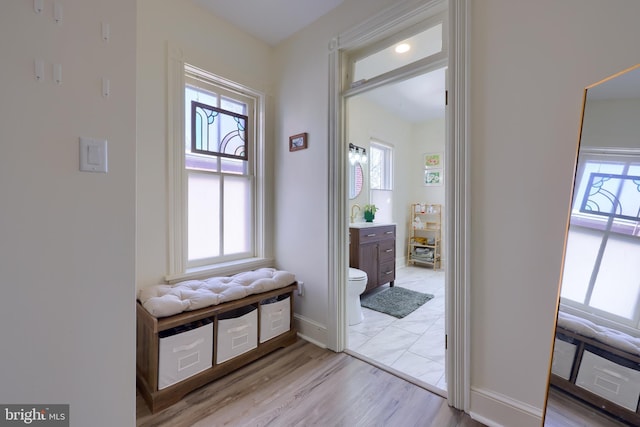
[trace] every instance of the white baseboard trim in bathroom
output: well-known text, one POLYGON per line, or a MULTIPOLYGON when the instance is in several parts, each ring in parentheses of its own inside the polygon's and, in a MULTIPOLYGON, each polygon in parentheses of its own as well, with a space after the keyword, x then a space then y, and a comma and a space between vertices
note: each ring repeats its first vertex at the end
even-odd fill
POLYGON ((540 427, 542 420, 542 409, 537 408, 504 395, 487 390, 471 387, 470 410, 470 416, 474 419, 490 427, 508 427, 512 426, 527 427, 540 427))
POLYGON ((303 316, 294 313, 294 325, 298 332, 298 336, 322 348, 327 348, 327 340, 328 334, 326 326, 320 324, 303 316))

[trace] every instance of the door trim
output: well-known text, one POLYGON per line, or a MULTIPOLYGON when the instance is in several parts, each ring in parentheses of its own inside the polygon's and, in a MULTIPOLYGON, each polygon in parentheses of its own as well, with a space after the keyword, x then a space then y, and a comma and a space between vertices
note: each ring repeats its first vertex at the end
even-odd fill
POLYGON ((345 100, 342 91, 346 76, 346 52, 373 42, 448 8, 448 39, 449 49, 448 80, 449 96, 446 151, 446 166, 449 172, 445 199, 448 206, 446 217, 447 235, 451 237, 447 249, 446 286, 446 326, 448 347, 446 351, 448 400, 451 406, 468 412, 470 389, 469 241, 470 227, 469 213, 470 203, 469 179, 470 175, 468 136, 469 80, 469 37, 470 9, 468 0, 432 0, 404 3, 392 7, 333 39, 329 46, 329 160, 328 189, 329 195, 328 298, 327 347, 338 352, 344 351, 346 342, 346 289, 348 269, 348 245, 347 160, 347 144, 344 137, 345 123, 345 100))

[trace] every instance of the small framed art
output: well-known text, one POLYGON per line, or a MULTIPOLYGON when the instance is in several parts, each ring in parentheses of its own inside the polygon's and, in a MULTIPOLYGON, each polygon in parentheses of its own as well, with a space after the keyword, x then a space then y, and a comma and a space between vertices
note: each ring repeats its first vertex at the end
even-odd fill
POLYGON ((428 153, 424 154, 424 167, 427 168, 442 168, 443 166, 443 161, 442 157, 443 157, 442 153, 428 153))
POLYGON ((437 186, 442 185, 443 181, 443 168, 436 168, 434 169, 426 169, 424 172, 424 186, 437 186))
POLYGON ((289 141, 289 151, 295 151, 308 148, 307 147, 307 133, 301 133, 296 135, 290 136, 289 141))

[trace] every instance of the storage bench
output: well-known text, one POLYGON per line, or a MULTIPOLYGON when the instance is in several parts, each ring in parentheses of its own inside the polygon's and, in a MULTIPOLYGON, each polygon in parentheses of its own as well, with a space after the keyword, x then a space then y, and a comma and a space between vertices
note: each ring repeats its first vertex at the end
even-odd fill
POLYGON ((556 329, 556 342, 554 349, 550 384, 633 425, 640 425, 640 412, 638 407, 640 398, 640 355, 628 352, 607 343, 568 329, 558 325, 556 329))
POLYGON ((293 296, 298 284, 294 281, 291 285, 224 303, 160 318, 153 316, 137 301, 137 332, 136 377, 139 390, 152 412, 162 410, 181 400, 186 394, 251 362, 271 352, 296 342, 297 332, 293 327, 293 296))

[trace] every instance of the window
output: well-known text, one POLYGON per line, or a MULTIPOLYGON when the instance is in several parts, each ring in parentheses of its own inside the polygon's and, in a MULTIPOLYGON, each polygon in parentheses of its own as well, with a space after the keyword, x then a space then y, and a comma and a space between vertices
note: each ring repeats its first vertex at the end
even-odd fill
POLYGON ((392 148, 379 142, 372 140, 370 143, 370 153, 369 157, 370 167, 370 189, 375 190, 392 190, 393 186, 392 154, 393 154, 392 148))
POLYGON ((168 280, 185 278, 192 272, 208 271, 230 273, 237 269, 256 268, 265 255, 262 243, 263 194, 261 145, 263 97, 250 89, 225 80, 195 67, 182 63, 180 85, 174 89, 176 103, 181 103, 180 108, 169 108, 174 115, 172 125, 183 124, 181 132, 173 131, 173 161, 169 162, 174 184, 170 189, 170 201, 174 217, 171 222, 170 238, 171 266, 168 280), (177 119, 178 110, 184 119, 177 119))
POLYGON ((437 14, 419 24, 410 27, 402 31, 356 51, 351 52, 349 60, 350 70, 348 77, 349 87, 357 87, 367 82, 381 79, 397 70, 406 70, 418 67, 423 67, 436 62, 446 61, 447 52, 446 45, 446 14, 437 14))
POLYGON ((637 261, 640 257, 640 153, 611 154, 593 153, 587 151, 581 154, 576 180, 576 185, 568 237, 561 295, 562 303, 586 313, 637 329, 640 322, 640 265, 637 261))

